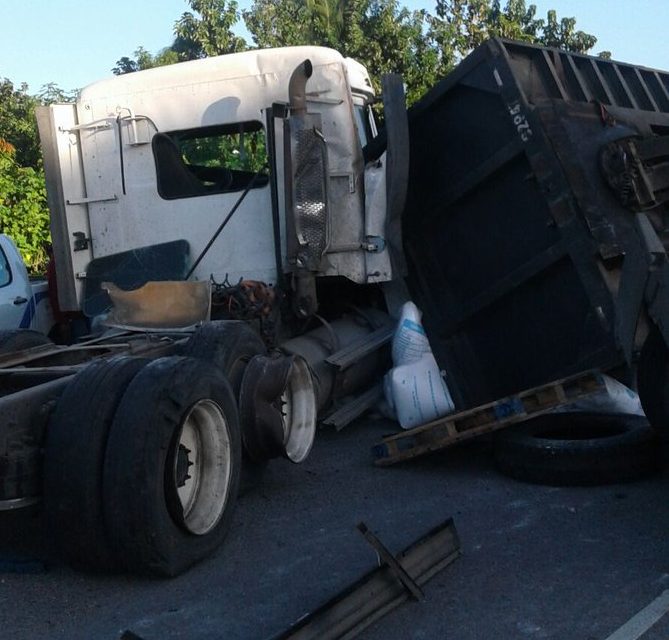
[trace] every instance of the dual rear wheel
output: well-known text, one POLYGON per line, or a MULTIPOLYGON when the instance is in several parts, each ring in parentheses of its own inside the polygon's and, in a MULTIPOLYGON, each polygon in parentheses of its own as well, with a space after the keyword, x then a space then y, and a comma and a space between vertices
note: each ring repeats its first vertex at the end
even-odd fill
POLYGON ((45 513, 61 553, 75 566, 96 570, 122 569, 137 573, 176 575, 212 552, 221 543, 229 527, 238 488, 241 462, 241 444, 236 403, 230 385, 219 370, 193 358, 174 356, 148 362, 134 357, 121 357, 90 364, 76 375, 65 391, 49 424, 45 453, 45 513))
POLYGON ((261 339, 243 322, 216 322, 202 326, 187 343, 181 355, 151 361, 135 357, 122 356, 90 363, 73 378, 61 397, 49 423, 45 449, 44 488, 46 518, 59 551, 72 566, 101 571, 118 570, 174 576, 211 553, 221 543, 229 527, 240 481, 242 450, 237 401, 245 366, 252 357, 266 352, 261 339))
MULTIPOLYGON (((73 566, 96 570, 120 570, 174 576, 213 552, 221 543, 229 528, 243 470, 248 480, 256 480, 266 464, 262 458, 244 456, 238 403, 245 371, 251 360, 266 353, 264 344, 248 325, 239 321, 208 322, 195 333, 178 355, 151 360, 126 356, 92 362, 74 376, 63 393, 49 422, 45 448, 44 489, 46 517, 58 548, 73 566)), ((313 439, 302 435, 305 425, 315 427, 315 410, 308 420, 296 420, 302 415, 293 406, 293 419, 301 428, 286 432, 286 455, 295 461, 305 459, 313 439), (292 442, 302 443, 297 460, 292 442)), ((287 388, 297 398, 314 396, 310 373, 306 381, 294 374, 287 388)))

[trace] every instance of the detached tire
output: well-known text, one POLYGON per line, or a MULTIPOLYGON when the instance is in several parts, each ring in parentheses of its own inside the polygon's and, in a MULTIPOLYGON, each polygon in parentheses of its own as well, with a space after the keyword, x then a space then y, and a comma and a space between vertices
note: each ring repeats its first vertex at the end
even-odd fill
POLYGON ((508 476, 526 482, 556 486, 584 486, 628 482, 644 477, 658 469, 659 461, 656 432, 642 416, 615 414, 564 413, 541 416, 499 433, 495 445, 495 460, 500 471, 508 476))
POLYGON ((0 354, 5 354, 15 351, 19 351, 45 345, 53 344, 51 340, 45 335, 37 331, 26 329, 19 329, 15 330, 0 330, 0 354))
POLYGON ((652 425, 660 432, 669 433, 669 351, 661 334, 657 327, 653 327, 650 332, 643 346, 637 368, 637 384, 640 400, 645 414, 652 425))
POLYGON ((142 358, 119 356, 108 360, 94 361, 76 374, 66 387, 48 423, 44 456, 44 504, 47 525, 62 556, 72 565, 78 568, 101 570, 112 570, 116 565, 108 540, 104 523, 102 487, 103 467, 109 430, 119 403, 129 383, 148 361, 142 358))
POLYGON ((129 571, 174 576, 211 554, 222 543, 230 524, 239 484, 241 449, 237 410, 230 386, 220 371, 199 360, 175 356, 157 359, 146 366, 129 385, 116 413, 108 442, 104 473, 105 520, 113 548, 129 571))

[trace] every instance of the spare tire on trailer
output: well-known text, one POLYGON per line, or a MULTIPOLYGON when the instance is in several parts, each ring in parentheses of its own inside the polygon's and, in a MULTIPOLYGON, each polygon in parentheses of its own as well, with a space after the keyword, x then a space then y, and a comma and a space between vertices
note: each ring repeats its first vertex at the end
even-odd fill
POLYGON ((37 331, 28 329, 17 329, 15 330, 0 330, 0 354, 2 354, 29 349, 34 347, 48 345, 53 343, 47 336, 37 331))
POLYGON ((561 413, 540 416, 499 432, 496 438, 494 454, 500 472, 522 481, 557 486, 584 486, 627 482, 647 476, 659 468, 659 455, 656 433, 645 417, 625 414, 561 413))
POLYGON ((174 356, 157 359, 146 366, 131 382, 116 412, 107 447, 103 485, 105 520, 111 544, 130 572, 174 576, 211 553, 222 543, 229 527, 238 489, 241 457, 241 446, 236 404, 229 384, 221 372, 198 359, 174 356))
POLYGON ((129 383, 149 361, 142 357, 118 356, 109 359, 93 361, 75 375, 64 390, 48 423, 44 455, 44 503, 46 523, 60 552, 70 564, 78 568, 98 570, 110 570, 116 568, 117 564, 109 544, 104 522, 102 486, 104 458, 110 428, 118 405, 129 383))

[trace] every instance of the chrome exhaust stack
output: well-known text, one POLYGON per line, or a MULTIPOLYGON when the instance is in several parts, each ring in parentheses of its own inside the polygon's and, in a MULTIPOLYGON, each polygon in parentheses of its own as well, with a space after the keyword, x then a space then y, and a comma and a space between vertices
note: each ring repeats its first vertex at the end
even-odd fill
POLYGON ((289 81, 289 95, 290 115, 284 122, 284 148, 287 256, 289 268, 293 275, 293 310, 298 317, 306 318, 316 313, 318 306, 315 283, 315 277, 321 269, 321 263, 330 241, 329 203, 328 190, 329 172, 326 141, 322 132, 322 120, 320 114, 307 113, 306 85, 313 72, 312 62, 307 59, 294 70, 289 81))
POLYGON ((297 67, 291 75, 288 88, 289 98, 289 104, 292 115, 302 115, 307 113, 306 100, 306 83, 313 73, 313 66, 310 60, 307 59, 297 67))

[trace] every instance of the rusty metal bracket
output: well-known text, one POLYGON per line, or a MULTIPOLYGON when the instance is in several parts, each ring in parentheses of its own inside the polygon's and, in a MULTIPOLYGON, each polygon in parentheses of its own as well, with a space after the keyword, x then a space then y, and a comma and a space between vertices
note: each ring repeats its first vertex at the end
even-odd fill
MULTIPOLYGON (((406 583, 397 579, 398 574, 389 564, 385 564, 366 575, 324 605, 300 619, 287 630, 276 636, 273 640, 351 640, 378 619, 407 600, 411 595, 406 583)), ((449 519, 403 551, 393 561, 400 569, 400 573, 406 573, 409 583, 413 583, 422 595, 420 587, 460 556, 460 543, 453 520, 449 519)), ((372 543, 378 552, 379 547, 372 543)))
POLYGON ((393 572, 397 578, 417 601, 424 600, 424 595, 423 591, 391 553, 372 531, 371 532, 364 522, 358 523, 357 528, 369 543, 377 552, 380 558, 393 572))

